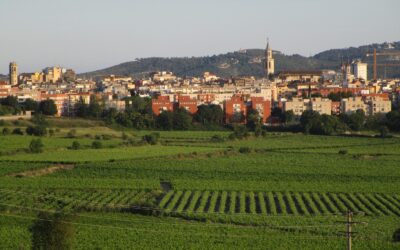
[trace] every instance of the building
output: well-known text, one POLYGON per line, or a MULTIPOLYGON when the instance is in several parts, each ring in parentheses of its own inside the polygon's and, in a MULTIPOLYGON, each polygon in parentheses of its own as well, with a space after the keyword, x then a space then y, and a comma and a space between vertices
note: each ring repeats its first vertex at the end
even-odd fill
POLYGON ((152 110, 154 114, 158 116, 161 113, 165 111, 173 111, 173 104, 170 100, 169 96, 158 96, 157 99, 152 99, 152 110))
POLYGON ((43 70, 45 78, 45 82, 49 82, 54 83, 58 82, 61 80, 62 80, 63 69, 60 67, 48 67, 43 70))
POLYGON ((320 82, 320 81, 322 77, 322 73, 321 69, 320 71, 316 70, 318 71, 287 71, 278 73, 277 78, 285 82, 292 82, 296 81, 305 82, 320 82))
POLYGON ((367 112, 367 106, 362 98, 363 97, 352 97, 348 98, 342 99, 341 104, 341 113, 343 113, 347 114, 356 112, 358 110, 363 110, 366 114, 367 112))
POLYGON ((376 96, 366 99, 366 102, 368 106, 367 111, 367 115, 374 115, 379 113, 383 113, 384 114, 390 112, 392 109, 392 105, 391 101, 387 98, 382 97, 378 96, 376 96))
POLYGON ((283 112, 291 111, 297 116, 301 116, 303 112, 307 110, 307 106, 302 98, 293 98, 289 101, 282 102, 283 112))
POLYGON ((187 110, 189 113, 193 115, 197 113, 198 107, 196 99, 189 98, 191 97, 189 96, 178 96, 177 99, 178 100, 177 105, 179 108, 183 108, 187 110))
POLYGON ((320 114, 332 115, 332 102, 330 99, 317 97, 315 98, 311 98, 310 100, 308 109, 319 113, 320 114))
POLYGON ((318 97, 307 99, 300 98, 296 97, 298 98, 293 98, 290 100, 283 102, 283 111, 286 112, 291 110, 296 116, 301 116, 303 112, 309 110, 317 112, 320 114, 324 114, 331 115, 332 113, 332 102, 330 99, 318 97))
POLYGON ((257 110, 263 123, 267 123, 270 119, 271 115, 271 101, 267 100, 263 100, 265 99, 261 97, 251 97, 251 109, 253 110, 257 110))
POLYGON ((18 84, 18 64, 17 66, 16 62, 11 62, 9 66, 9 73, 10 81, 10 85, 15 86, 18 84))
POLYGON ((352 63, 353 74, 355 78, 362 79, 366 81, 367 79, 367 63, 363 63, 359 60, 352 63))
POLYGON ((265 54, 265 67, 267 78, 275 73, 275 67, 273 55, 272 50, 269 45, 269 41, 267 41, 267 44, 265 54))
POLYGON ((224 101, 225 120, 226 123, 230 123, 234 122, 239 123, 244 123, 247 113, 247 106, 243 97, 244 96, 233 96, 228 100, 224 101))

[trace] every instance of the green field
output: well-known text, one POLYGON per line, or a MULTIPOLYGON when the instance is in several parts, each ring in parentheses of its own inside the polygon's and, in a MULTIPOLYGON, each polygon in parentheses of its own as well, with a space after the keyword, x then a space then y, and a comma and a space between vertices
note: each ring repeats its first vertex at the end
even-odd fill
MULTIPOLYGON (((51 121, 61 128, 53 137, 43 137, 44 153, 34 154, 24 151, 33 137, 12 135, 0 136, 0 249, 29 249, 31 240, 30 227, 39 211, 75 211, 76 217, 72 223, 75 229, 74 249, 175 249, 179 248, 216 249, 344 249, 346 245, 345 230, 345 215, 349 209, 354 213, 354 230, 358 232, 353 239, 353 249, 400 249, 400 244, 393 241, 392 236, 400 226, 400 139, 396 137, 386 139, 367 137, 312 136, 284 133, 269 133, 264 137, 230 141, 212 142, 211 137, 217 135, 227 139, 229 132, 214 132, 192 131, 188 132, 160 131, 160 142, 156 145, 127 145, 121 137, 122 132, 103 127, 99 124, 86 124, 84 119, 78 123, 94 127, 76 127, 77 138, 66 138, 69 129, 58 120, 51 121), (90 148, 95 136, 107 134, 112 138, 103 141, 104 148, 99 149, 90 148), (78 150, 67 149, 77 139, 84 147, 78 150), (44 172, 48 168, 56 168, 53 171, 44 172), (63 163, 73 167, 63 168, 63 163), (35 171, 44 171, 34 176, 35 171)), ((151 131, 124 131, 132 140, 138 141, 151 131)))

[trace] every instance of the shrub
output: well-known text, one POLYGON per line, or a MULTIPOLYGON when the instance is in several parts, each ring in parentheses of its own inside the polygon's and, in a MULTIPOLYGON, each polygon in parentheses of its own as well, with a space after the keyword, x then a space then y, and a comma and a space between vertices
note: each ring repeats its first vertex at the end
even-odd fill
POLYGON ((248 147, 241 147, 240 149, 239 147, 239 152, 243 154, 246 154, 251 153, 252 150, 248 147))
POLYGON ((151 133, 153 134, 145 135, 142 137, 142 141, 143 141, 149 144, 154 145, 158 143, 158 138, 159 140, 160 134, 158 133, 151 133))
POLYGON ((97 149, 99 149, 103 147, 102 143, 100 142, 102 141, 95 140, 97 141, 93 141, 92 144, 92 148, 97 149))
POLYGON ((74 218, 73 216, 57 212, 55 213, 50 213, 41 211, 38 215, 37 219, 30 228, 32 236, 32 249, 72 249, 75 235, 75 230, 73 224, 68 222, 72 221, 74 218))
POLYGON ((22 130, 20 129, 22 128, 15 128, 12 133, 12 134, 17 135, 23 135, 24 134, 22 130))
POLYGON ((9 135, 11 132, 9 128, 3 128, 2 133, 4 135, 9 135))
POLYGON ((348 153, 348 151, 346 150, 339 150, 339 152, 338 153, 342 155, 344 155, 348 153))
POLYGON ((54 136, 55 132, 53 129, 49 129, 48 133, 49 131, 49 135, 50 137, 54 136))
POLYGON ((111 140, 112 138, 112 136, 107 134, 103 134, 102 137, 103 140, 111 140))
POLYGON ((43 152, 43 148, 44 146, 41 140, 42 139, 33 139, 30 143, 29 147, 29 151, 32 153, 39 153, 43 152))
POLYGON ((262 130, 261 134, 264 138, 265 137, 267 136, 267 132, 264 130, 262 130))
POLYGON ((222 136, 218 135, 214 135, 211 137, 211 141, 214 142, 223 142, 224 140, 224 138, 222 136))
POLYGON ((262 126, 256 126, 254 132, 254 133, 256 137, 260 137, 261 136, 263 131, 261 127, 262 126))
POLYGON ((389 137, 389 130, 387 126, 381 126, 379 129, 379 133, 381 134, 379 134, 381 138, 385 138, 389 137))
POLYGON ((400 242, 400 228, 398 229, 394 232, 393 237, 392 237, 394 242, 400 242))
POLYGON ((75 129, 71 129, 67 134, 67 137, 70 138, 76 138, 76 130, 75 129))
POLYGON ((73 141, 71 147, 71 149, 76 150, 80 149, 81 147, 80 143, 77 141, 73 141))
POLYGON ((38 125, 40 126, 28 126, 26 130, 26 132, 28 135, 41 136, 45 136, 47 133, 47 131, 45 127, 38 125))

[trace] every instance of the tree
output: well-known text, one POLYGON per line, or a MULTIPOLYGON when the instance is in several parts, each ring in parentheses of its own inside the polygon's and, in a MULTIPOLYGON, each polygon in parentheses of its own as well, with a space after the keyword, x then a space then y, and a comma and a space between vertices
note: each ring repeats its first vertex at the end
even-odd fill
POLYGON ((341 132, 343 129, 343 125, 339 120, 337 117, 328 115, 325 114, 321 115, 317 112, 313 111, 304 111, 300 119, 300 122, 303 129, 304 133, 318 134, 325 135, 331 135, 335 133, 341 132))
POLYGON ((189 130, 192 124, 192 116, 187 110, 183 108, 180 108, 173 112, 173 128, 176 130, 189 130))
POLYGON ((215 104, 207 105, 203 105, 205 104, 198 106, 198 110, 194 118, 197 122, 201 123, 204 125, 222 125, 223 123, 223 118, 224 114, 223 111, 219 105, 213 105, 215 104))
POLYGON ((395 131, 400 131, 400 112, 395 110, 396 111, 392 111, 386 114, 387 124, 390 130, 395 131))
POLYGON ((57 107, 54 102, 53 100, 47 99, 48 100, 41 101, 39 105, 39 112, 43 113, 42 114, 51 116, 57 114, 57 107))
POLYGON ((247 121, 246 125, 251 131, 255 131, 257 127, 261 127, 262 123, 262 120, 260 116, 258 111, 253 109, 251 109, 248 113, 247 121))
POLYGON ((71 224, 72 216, 57 212, 58 213, 52 214, 45 212, 40 212, 37 219, 30 228, 30 230, 32 233, 32 249, 37 250, 47 249, 50 250, 65 250, 72 249, 75 231, 74 230, 73 224, 71 224))
POLYGON ((37 111, 39 107, 38 101, 37 103, 34 99, 29 98, 27 99, 26 99, 24 103, 22 105, 24 109, 24 110, 31 111, 37 111))
POLYGON ((172 112, 168 111, 163 111, 165 112, 160 113, 156 119, 156 121, 157 127, 158 127, 164 130, 172 130, 174 126, 174 115, 172 112))
POLYGON ((340 116, 342 121, 351 129, 355 131, 359 131, 364 128, 364 123, 366 119, 365 114, 363 110, 360 109, 355 112, 350 114, 343 114, 340 116))
POLYGON ((84 99, 80 99, 75 105, 74 107, 75 109, 75 115, 78 117, 86 118, 87 117, 89 112, 88 111, 88 105, 82 100, 84 99))
POLYGON ((42 139, 33 139, 30 143, 29 147, 29 151, 32 153, 39 153, 43 152, 43 148, 44 146, 41 140, 42 139))
POLYGON ((286 124, 292 123, 295 119, 295 115, 293 111, 293 110, 288 110, 283 113, 281 117, 281 121, 285 123, 286 124))
POLYGON ((100 104, 97 101, 95 96, 91 96, 90 100, 91 99, 90 103, 87 108, 87 115, 90 117, 95 118, 99 118, 102 111, 100 104))
POLYGON ((11 108, 12 108, 14 114, 15 114, 21 111, 21 107, 18 101, 17 97, 13 96, 7 96, 7 97, 3 99, 0 101, 1 105, 7 106, 11 108))

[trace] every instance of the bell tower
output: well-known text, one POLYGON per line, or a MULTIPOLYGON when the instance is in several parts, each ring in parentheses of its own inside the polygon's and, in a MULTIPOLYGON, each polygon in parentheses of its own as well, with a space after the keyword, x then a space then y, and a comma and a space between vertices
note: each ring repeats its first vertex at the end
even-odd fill
POLYGON ((9 73, 10 81, 10 85, 14 86, 18 84, 18 67, 16 63, 15 62, 11 62, 9 66, 9 73))
POLYGON ((274 68, 274 60, 272 52, 272 50, 269 45, 269 39, 267 39, 267 43, 265 53, 265 69, 267 77, 269 77, 273 75, 275 71, 274 68))

